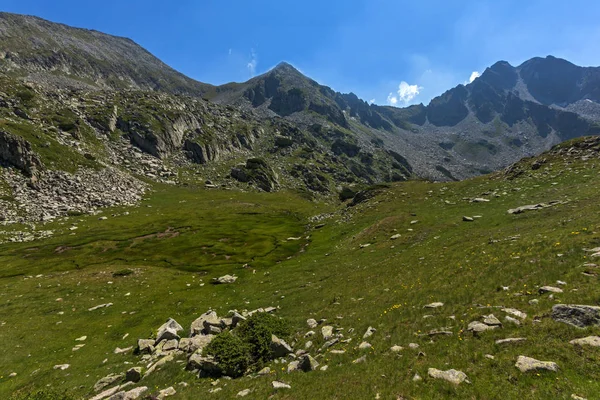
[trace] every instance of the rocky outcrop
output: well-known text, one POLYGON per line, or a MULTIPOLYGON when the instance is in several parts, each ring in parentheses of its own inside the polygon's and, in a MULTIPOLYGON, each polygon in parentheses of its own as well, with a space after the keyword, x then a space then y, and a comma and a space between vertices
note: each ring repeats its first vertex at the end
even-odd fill
POLYGON ((74 174, 61 171, 46 171, 37 181, 34 188, 28 185, 29 180, 17 172, 5 171, 3 177, 11 187, 14 200, 20 207, 16 208, 9 206, 0 208, 0 221, 14 222, 37 221, 45 221, 75 213, 90 213, 98 210, 103 207, 122 205, 132 206, 139 202, 147 188, 146 184, 125 173, 113 168, 107 168, 97 171, 83 168, 74 174))
POLYGON ((31 144, 21 137, 0 130, 0 165, 2 164, 15 167, 31 177, 37 176, 44 168, 39 156, 34 152, 33 152, 31 144))
POLYGON ((582 305, 574 305, 558 304, 553 306, 552 311, 552 318, 556 321, 561 322, 581 328, 592 326, 600 326, 600 306, 582 305))
POLYGON ((267 192, 271 192, 277 189, 279 185, 277 174, 274 171, 263 159, 255 158, 247 160, 245 165, 239 165, 231 170, 230 176, 240 182, 254 184, 259 188, 267 192))

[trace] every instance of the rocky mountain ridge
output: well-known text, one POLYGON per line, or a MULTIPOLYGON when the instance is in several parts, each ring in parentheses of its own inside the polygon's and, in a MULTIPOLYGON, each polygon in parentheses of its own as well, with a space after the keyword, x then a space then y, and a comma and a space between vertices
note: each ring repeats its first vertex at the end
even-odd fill
MULTIPOLYGON (((14 203, 2 217, 8 221, 28 219, 19 209, 14 193, 27 193, 53 187, 44 180, 57 170, 75 175, 79 169, 97 171, 112 167, 136 181, 153 181, 169 184, 200 184, 212 188, 252 188, 268 191, 284 188, 306 192, 308 196, 324 196, 383 182, 401 181, 415 177, 436 180, 457 180, 501 169, 523 157, 535 155, 564 140, 580 136, 600 133, 600 68, 583 68, 553 57, 531 59, 517 68, 505 62, 495 63, 470 85, 460 85, 432 100, 430 104, 399 108, 369 104, 352 94, 341 94, 310 79, 286 62, 248 81, 216 87, 194 81, 170 68, 131 40, 45 21, 39 18, 0 12, 0 160, 2 165, 15 168, 29 177, 25 180, 1 178, 0 186, 6 193, 3 200, 14 203)), ((41 198, 50 199, 52 212, 35 212, 36 218, 50 218, 81 210, 80 203, 64 204, 63 199, 77 198, 64 186, 62 195, 45 191, 41 198)), ((18 199, 40 198, 32 192, 18 199)), ((120 204, 117 198, 101 204, 120 204)))

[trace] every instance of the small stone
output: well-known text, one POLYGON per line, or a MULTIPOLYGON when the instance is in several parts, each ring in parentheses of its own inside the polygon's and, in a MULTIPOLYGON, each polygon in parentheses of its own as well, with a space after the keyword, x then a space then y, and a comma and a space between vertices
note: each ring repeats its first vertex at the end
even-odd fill
POLYGON ((518 326, 522 323, 517 319, 510 316, 505 316, 504 321, 512 323, 518 326))
POLYGON ((413 349, 418 349, 420 347, 419 344, 414 343, 410 343, 408 346, 409 348, 415 350, 413 349))
POLYGON ((461 383, 466 381, 468 383, 467 375, 464 372, 452 369, 445 371, 440 370, 433 368, 428 368, 428 374, 431 378, 438 379, 442 379, 457 385, 461 383))
POLYGON ((600 337, 598 336, 589 336, 587 337, 573 340, 569 342, 570 344, 582 346, 600 347, 600 337))
POLYGON ((492 314, 483 317, 483 320, 484 324, 491 326, 500 326, 503 324, 492 314))
POLYGON ((473 222, 474 220, 474 218, 467 216, 463 216, 462 219, 465 222, 473 222))
POLYGON ((251 389, 245 389, 243 390, 238 392, 236 396, 239 397, 244 397, 250 394, 251 393, 251 389))
POLYGON ((329 368, 327 367, 329 366, 325 365, 321 367, 320 366, 320 371, 325 371, 329 368))
POLYGON ((75 339, 75 341, 85 341, 87 338, 87 336, 82 336, 80 337, 75 339))
POLYGON ((273 389, 291 389, 291 386, 285 383, 278 381, 273 381, 272 384, 273 389))
POLYGON ((54 366, 53 369, 58 370, 65 370, 69 368, 71 366, 68 364, 59 364, 54 366))
POLYGON ((500 311, 502 311, 513 316, 521 319, 524 320, 527 318, 527 314, 516 309, 512 308, 504 308, 500 311))
POLYGON ((266 367, 262 369, 256 374, 260 376, 271 374, 271 369, 268 367, 266 367))
POLYGON ((114 353, 115 354, 123 354, 128 352, 132 350, 133 348, 131 345, 130 347, 124 348, 118 348, 120 347, 115 348, 114 353))
POLYGON ((417 373, 416 372, 412 379, 413 382, 417 382, 422 381, 422 377, 417 373))
POLYGON ((390 237, 391 240, 395 240, 401 237, 401 234, 395 234, 390 237))
POLYGON ((331 339, 333 336, 333 327, 331 326, 324 326, 323 328, 322 326, 321 332, 323 337, 326 341, 331 339))
POLYGON ((359 345, 359 349, 362 350, 369 349, 373 346, 369 343, 367 342, 363 342, 359 345))
POLYGON ((165 389, 159 391, 159 393, 157 397, 158 400, 161 400, 165 398, 166 397, 172 396, 176 394, 176 391, 172 386, 165 389))
POLYGON ((444 306, 444 303, 440 302, 435 302, 428 304, 424 306, 424 308, 428 308, 432 309, 439 308, 444 306))
POLYGON ((549 293, 563 293, 563 290, 559 288, 550 286, 543 286, 539 288, 539 292, 540 294, 549 293))
POLYGON ((298 361, 293 361, 288 364, 287 371, 288 373, 299 370, 300 369, 299 366, 300 362, 298 361))
POLYGON ((316 328, 318 325, 317 321, 314 319, 309 319, 306 321, 309 328, 312 329, 316 328))
POLYGON ((555 372, 558 371, 558 366, 556 363, 548 361, 540 361, 529 357, 523 356, 519 356, 517 361, 515 365, 521 372, 525 372, 537 370, 547 370, 555 372))
POLYGON ((493 355, 487 354, 486 353, 485 358, 492 360, 496 359, 495 358, 493 355))
POLYGON ((376 329, 372 327, 369 327, 363 336, 363 339, 366 339, 372 336, 376 331, 376 329))
POLYGON ((579 396, 575 394, 572 394, 571 397, 572 400, 587 400, 586 398, 579 396))
POLYGON ((353 364, 363 363, 366 362, 367 358, 366 360, 366 355, 363 355, 363 356, 359 358, 352 361, 353 364))
POLYGON ((467 330, 472 332, 476 334, 477 333, 479 333, 498 328, 498 326, 490 325, 485 324, 478 321, 474 321, 470 323, 469 324, 467 330))
POLYGON ((9 377, 13 378, 11 377, 16 377, 17 375, 17 373, 15 372, 13 372, 9 374, 9 377))
POLYGON ((401 346, 395 345, 390 348, 390 350, 393 352, 397 352, 395 353, 402 351, 404 348, 401 346))
POLYGON ((213 278, 213 283, 216 284, 229 284, 233 283, 237 280, 237 276, 233 275, 225 275, 217 278, 213 278))

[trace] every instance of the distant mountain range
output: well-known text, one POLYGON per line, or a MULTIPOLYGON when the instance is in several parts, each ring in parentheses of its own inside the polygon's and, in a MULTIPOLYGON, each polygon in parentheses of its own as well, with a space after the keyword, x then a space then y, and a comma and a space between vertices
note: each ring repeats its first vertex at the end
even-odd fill
MULTIPOLYGON (((497 170, 523 157, 538 154, 561 141, 580 136, 600 133, 600 68, 579 66, 555 57, 533 58, 516 67, 504 61, 497 62, 471 83, 450 89, 429 103, 402 108, 369 104, 352 93, 342 94, 312 80, 287 63, 282 63, 270 71, 245 82, 215 86, 195 81, 169 67, 131 40, 50 22, 36 17, 0 13, 0 75, 36 88, 46 98, 54 92, 93 93, 111 102, 110 117, 117 122, 113 130, 147 153, 165 160, 173 154, 201 164, 229 165, 251 156, 262 157, 268 165, 307 184, 308 190, 331 191, 340 184, 369 183, 402 180, 414 177, 438 180, 456 180, 497 170), (209 114, 242 116, 238 122, 224 125, 219 129, 205 129, 203 116, 197 110, 193 114, 166 117, 176 112, 168 103, 185 105, 201 98, 211 102, 201 111, 209 114), (135 110, 136 102, 118 93, 145 93, 170 97, 169 101, 157 101, 142 113, 135 110), (235 129, 252 130, 252 140, 235 129), (148 123, 149 118, 158 123, 148 123)), ((94 124, 87 108, 74 109, 67 98, 52 103, 57 107, 68 108, 99 133, 98 125, 108 127, 106 122, 94 124)))

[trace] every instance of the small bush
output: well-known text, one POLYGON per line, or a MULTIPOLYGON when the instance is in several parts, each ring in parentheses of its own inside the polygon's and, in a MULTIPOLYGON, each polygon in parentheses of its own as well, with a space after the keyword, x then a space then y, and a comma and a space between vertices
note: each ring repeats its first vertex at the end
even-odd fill
POLYGON ((216 336, 205 349, 206 353, 213 356, 218 363, 224 374, 231 377, 241 377, 246 371, 250 363, 249 348, 239 337, 235 336, 229 332, 223 332, 216 336))
POLYGON ((113 277, 124 277, 130 275, 134 273, 134 271, 130 269, 124 269, 122 270, 121 270, 113 272, 113 277))
POLYGON ((271 335, 275 335, 279 338, 286 340, 290 337, 293 331, 288 321, 279 318, 267 313, 256 313, 239 325, 236 329, 237 333, 241 339, 249 345, 252 361, 260 365, 272 359, 270 348, 271 340, 271 335))
POLYGON ((340 193, 339 194, 339 198, 342 202, 353 198, 356 194, 357 192, 348 187, 343 187, 340 193))

